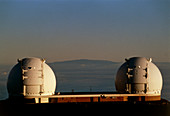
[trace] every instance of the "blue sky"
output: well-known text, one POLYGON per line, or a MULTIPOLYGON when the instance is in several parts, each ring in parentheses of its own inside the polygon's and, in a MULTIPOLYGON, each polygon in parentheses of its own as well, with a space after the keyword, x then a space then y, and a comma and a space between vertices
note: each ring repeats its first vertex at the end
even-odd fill
POLYGON ((170 0, 95 0, 42 0, 44 1, 36 0, 10 0, 8 1, 0 1, 0 55, 1 53, 0 64, 14 64, 17 58, 21 58, 30 56, 41 57, 45 58, 49 62, 69 60, 80 59, 95 59, 117 61, 117 62, 124 61, 124 58, 136 56, 152 57, 156 61, 170 61, 170 47, 169 49, 170 41, 170 0))

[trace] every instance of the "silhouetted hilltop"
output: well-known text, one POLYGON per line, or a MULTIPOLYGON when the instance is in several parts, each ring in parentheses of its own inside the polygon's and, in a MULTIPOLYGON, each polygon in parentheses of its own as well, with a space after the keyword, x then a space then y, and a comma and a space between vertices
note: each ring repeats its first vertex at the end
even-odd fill
POLYGON ((80 59, 78 60, 72 60, 59 62, 48 63, 51 64, 111 64, 116 63, 118 62, 114 62, 105 60, 94 60, 84 59, 80 59))
POLYGON ((79 60, 72 60, 68 61, 58 62, 49 63, 49 64, 52 68, 60 70, 61 68, 61 70, 64 69, 62 70, 66 69, 65 70, 69 69, 73 70, 88 69, 100 69, 98 68, 102 69, 101 68, 103 69, 107 67, 107 68, 114 65, 119 64, 120 64, 120 63, 104 60, 91 60, 85 59, 81 59, 79 60))

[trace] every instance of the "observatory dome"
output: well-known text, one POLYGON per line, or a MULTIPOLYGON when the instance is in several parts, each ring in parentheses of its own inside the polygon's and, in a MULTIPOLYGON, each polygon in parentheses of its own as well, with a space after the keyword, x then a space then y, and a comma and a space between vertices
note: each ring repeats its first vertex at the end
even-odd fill
POLYGON ((162 76, 160 71, 154 63, 153 64, 151 59, 147 59, 143 57, 133 57, 129 59, 126 59, 126 62, 123 64, 121 66, 118 70, 115 83, 117 92, 122 93, 129 93, 150 94, 161 94, 162 86, 163 85, 162 76))
POLYGON ((50 95, 54 94, 56 87, 56 79, 54 74, 51 68, 46 64, 44 59, 36 58, 25 58, 21 60, 18 60, 18 62, 12 69, 9 74, 7 83, 7 87, 9 95, 10 96, 39 96, 50 95))

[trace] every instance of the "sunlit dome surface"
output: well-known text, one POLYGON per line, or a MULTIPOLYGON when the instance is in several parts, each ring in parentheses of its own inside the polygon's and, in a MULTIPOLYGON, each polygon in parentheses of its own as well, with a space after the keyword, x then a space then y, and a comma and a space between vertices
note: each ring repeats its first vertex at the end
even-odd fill
POLYGON ((9 95, 10 96, 37 96, 52 95, 54 94, 56 87, 56 78, 51 68, 46 64, 44 59, 36 58, 25 58, 21 60, 18 60, 18 62, 12 69, 8 77, 7 87, 9 95))
POLYGON ((121 66, 118 71, 116 76, 116 80, 115 83, 117 92, 122 93, 134 93, 151 94, 161 94, 162 86, 163 85, 162 76, 160 71, 154 63, 153 64, 151 59, 147 59, 143 57, 134 57, 129 59, 128 60, 127 58, 125 63, 121 65, 121 66))

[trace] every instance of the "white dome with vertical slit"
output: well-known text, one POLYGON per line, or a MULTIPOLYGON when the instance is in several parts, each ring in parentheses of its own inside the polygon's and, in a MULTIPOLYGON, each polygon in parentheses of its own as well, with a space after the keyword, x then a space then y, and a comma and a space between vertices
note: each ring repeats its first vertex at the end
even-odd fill
POLYGON ((15 65, 10 72, 9 77, 8 75, 7 87, 9 95, 10 96, 37 96, 52 95, 55 93, 56 85, 56 78, 54 73, 50 67, 46 64, 44 59, 36 58, 25 58, 21 60, 18 60, 18 64, 15 65))
POLYGON ((132 57, 134 58, 126 59, 126 61, 119 69, 116 76, 116 79, 115 83, 117 92, 122 93, 129 93, 150 94, 161 94, 162 86, 163 84, 161 72, 155 64, 153 64, 151 59, 147 59, 143 57, 132 57))

